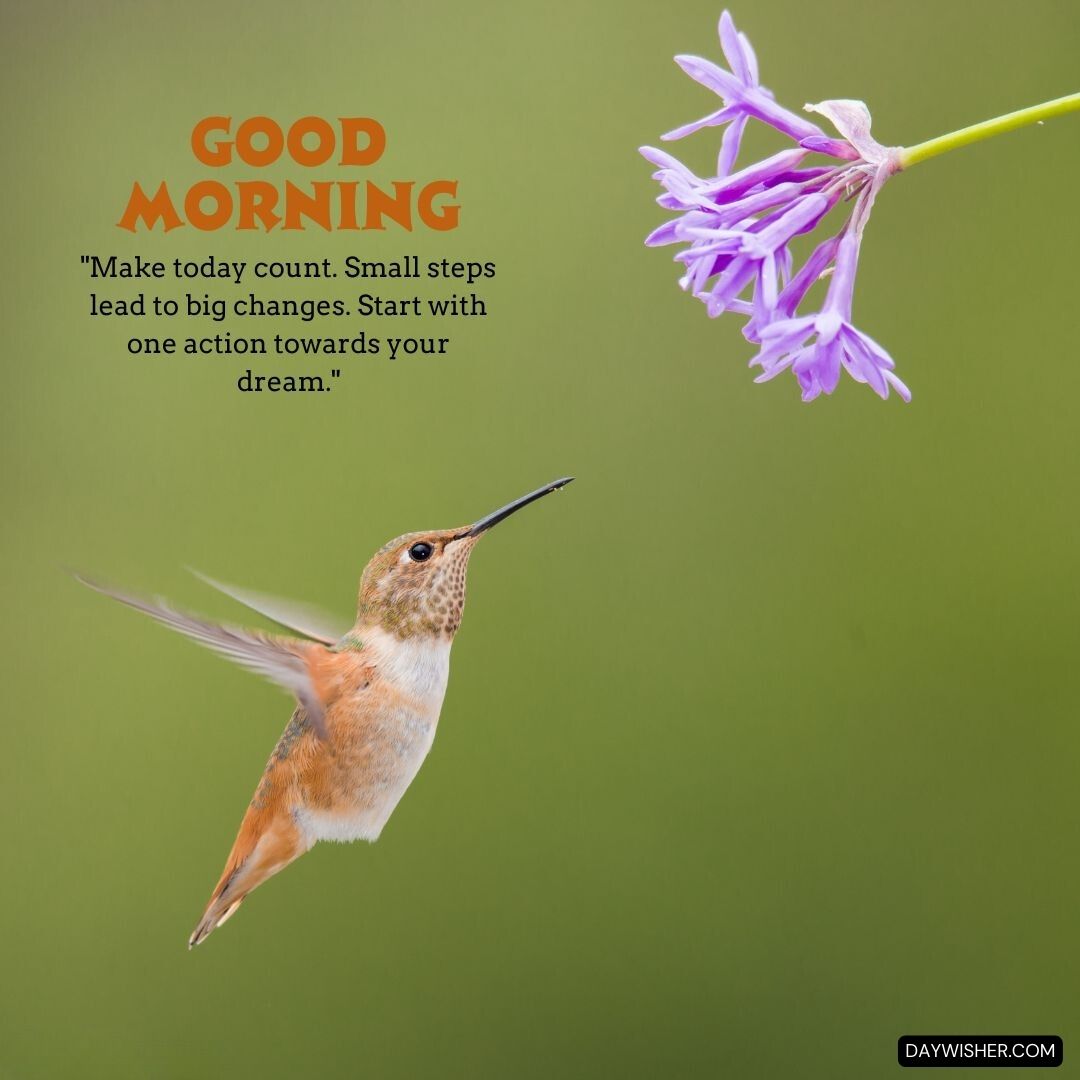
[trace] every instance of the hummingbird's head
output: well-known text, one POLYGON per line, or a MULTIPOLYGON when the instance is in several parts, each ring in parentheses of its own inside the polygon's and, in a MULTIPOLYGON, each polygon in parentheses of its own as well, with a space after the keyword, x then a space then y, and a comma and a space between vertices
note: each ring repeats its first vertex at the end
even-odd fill
POLYGON ((428 635, 452 637, 459 627, 464 603, 467 562, 478 537, 469 536, 469 526, 451 530, 409 533, 392 540, 378 551, 364 570, 360 585, 358 623, 373 623, 400 638, 428 635))
POLYGON ((526 505, 568 484, 573 478, 568 476, 528 494, 472 524, 449 530, 409 533, 392 540, 378 551, 366 567, 361 578, 358 609, 358 624, 376 625, 401 639, 425 635, 453 637, 460 625, 465 598, 466 570, 473 547, 486 531, 526 505))

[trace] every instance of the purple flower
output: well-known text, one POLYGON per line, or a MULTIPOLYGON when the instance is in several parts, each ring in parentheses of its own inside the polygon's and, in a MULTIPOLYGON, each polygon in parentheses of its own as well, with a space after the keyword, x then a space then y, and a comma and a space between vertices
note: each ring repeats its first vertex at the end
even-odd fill
POLYGON ((678 214, 647 236, 647 245, 684 244, 674 258, 686 268, 679 285, 704 303, 710 318, 729 311, 749 317, 743 335, 761 348, 750 364, 762 368, 756 381, 766 381, 791 368, 807 401, 836 389, 842 369, 886 398, 892 387, 906 401, 911 393, 893 372, 894 363, 883 348, 853 326, 850 313, 861 237, 878 191, 899 166, 897 152, 878 143, 870 136, 870 113, 862 102, 839 100, 805 106, 830 120, 842 138, 827 137, 817 126, 777 104, 770 91, 759 85, 756 59, 748 41, 725 11, 718 32, 731 72, 698 57, 676 57, 683 70, 723 98, 723 107, 662 137, 674 140, 706 127, 725 125, 715 178, 700 178, 669 153, 646 146, 640 151, 658 170, 653 174, 664 190, 656 202, 678 214), (743 132, 751 119, 767 123, 798 145, 734 172, 743 132), (815 229, 841 201, 851 204, 851 214, 836 235, 820 243, 795 273, 791 242, 815 229), (832 277, 819 313, 798 314, 810 290, 831 269, 832 277), (804 160, 814 153, 840 163, 807 167, 804 160))

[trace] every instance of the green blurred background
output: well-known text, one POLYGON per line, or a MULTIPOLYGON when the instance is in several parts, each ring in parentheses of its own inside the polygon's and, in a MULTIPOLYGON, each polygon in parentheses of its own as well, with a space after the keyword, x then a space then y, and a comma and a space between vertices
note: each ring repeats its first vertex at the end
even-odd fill
MULTIPOLYGON (((907 407, 846 381, 835 396, 804 407, 791 377, 755 387, 737 320, 712 321, 677 289, 668 251, 645 251, 640 240, 663 216, 637 146, 714 106, 670 61, 676 51, 718 56, 715 3, 380 3, 4 4, 3 463, 4 666, 7 672, 0 1075, 6 1078, 255 1076, 486 1077, 871 1077, 893 1075, 900 1033, 1059 1033, 1078 1052, 1077 763, 1080 387, 1075 332, 1079 116, 931 161, 889 184, 868 231, 856 300, 858 323, 891 350, 916 399, 907 407), (494 532, 473 561, 468 606, 434 752, 377 845, 321 846, 252 898, 233 922, 194 954, 184 948, 290 706, 281 693, 74 584, 61 568, 73 565, 220 617, 238 613, 183 572, 183 565, 349 613, 359 571, 374 548, 404 530, 455 525, 568 471, 579 483, 494 532), (122 345, 133 324, 89 319, 83 253, 161 258, 494 258, 489 318, 448 325, 453 351, 443 360, 352 359, 330 395, 239 395, 232 358, 128 358, 122 345), (373 180, 459 178, 462 226, 453 233, 125 233, 114 227, 134 179, 180 190, 209 174, 187 147, 194 121, 213 115, 374 115, 390 138, 373 180)), ((884 143, 908 143, 1077 89, 1080 8, 1063 2, 874 5, 775 1, 735 9, 781 102, 864 97, 884 143)), ((715 153, 716 133, 698 134, 678 151, 703 170, 715 153)), ((353 177, 281 164, 265 171, 276 182, 353 177)), ((263 294, 325 296, 318 283, 263 294)))

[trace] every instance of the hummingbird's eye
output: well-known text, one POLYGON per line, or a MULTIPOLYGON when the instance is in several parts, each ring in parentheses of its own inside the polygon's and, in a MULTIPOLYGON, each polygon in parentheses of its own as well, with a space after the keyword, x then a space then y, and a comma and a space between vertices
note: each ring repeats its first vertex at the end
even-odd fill
POLYGON ((409 548, 408 553, 410 558, 416 562, 424 562, 430 558, 434 550, 433 546, 426 542, 417 542, 409 548))

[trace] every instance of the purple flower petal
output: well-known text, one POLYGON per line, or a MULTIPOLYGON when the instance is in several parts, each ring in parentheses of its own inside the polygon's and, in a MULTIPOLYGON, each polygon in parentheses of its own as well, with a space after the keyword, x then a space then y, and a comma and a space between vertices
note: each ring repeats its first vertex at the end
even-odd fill
POLYGON ((645 242, 646 246, 661 246, 679 241, 678 228, 681 220, 675 218, 664 223, 652 231, 646 238, 645 242))
POLYGON ((715 282, 708 292, 707 311, 710 317, 716 317, 723 313, 755 277, 758 272, 758 261, 737 255, 717 278, 715 282))
POLYGON ((727 310, 740 315, 751 315, 753 311, 753 307, 751 303, 739 299, 735 299, 728 302, 727 310))
POLYGON ((743 49, 743 44, 729 12, 725 9, 720 18, 718 32, 722 50, 735 76, 745 85, 755 85, 757 81, 756 74, 752 74, 743 49))
POLYGON ((819 127, 778 104, 760 90, 747 92, 743 100, 743 106, 747 112, 797 141, 824 135, 819 127))
POLYGON ((910 403, 912 396, 911 392, 904 382, 897 377, 892 371, 887 371, 883 373, 886 381, 891 384, 898 394, 906 403, 910 403))
POLYGON ((761 233, 761 242, 774 248, 798 235, 814 228, 821 219, 832 208, 833 200, 819 193, 813 193, 799 198, 761 233))
MULTIPOLYGON (((640 147, 638 151, 646 160, 655 165, 662 171, 667 170, 682 174, 694 179, 698 179, 686 166, 672 155, 661 149, 645 145, 640 147)), ((658 177, 660 173, 653 173, 654 177, 658 177)))
POLYGON ((735 118, 724 131, 717 163, 717 173, 719 177, 727 177, 731 172, 739 152, 742 137, 749 118, 744 114, 735 118))
POLYGON ((718 220, 725 223, 729 220, 743 219, 771 210, 775 207, 793 203, 799 197, 813 193, 814 187, 808 188, 801 184, 787 182, 771 187, 733 203, 722 206, 715 215, 718 220))
POLYGON ((740 46, 749 75, 749 81, 756 85, 759 81, 758 63, 756 55, 747 37, 744 33, 740 32, 738 36, 740 46))
POLYGON ((842 365, 843 348, 839 338, 835 338, 820 350, 820 359, 818 371, 818 377, 824 393, 829 394, 834 392, 839 383, 842 365))
POLYGON ((854 231, 848 227, 840 237, 835 258, 834 274, 830 282, 823 309, 836 311, 845 321, 851 318, 853 292, 858 259, 859 239, 854 231))
POLYGON ((777 313, 785 318, 791 318, 809 290, 833 260, 839 241, 838 237, 832 237, 819 244, 803 266, 780 294, 777 304, 777 313))
POLYGON ((661 135, 662 141, 675 141, 704 128, 709 127, 719 126, 740 115, 740 109, 726 106, 725 107, 697 120, 681 126, 661 135))
POLYGON ((793 266, 793 256, 789 248, 785 245, 778 250, 777 255, 777 267, 782 282, 785 286, 790 279, 793 266))
POLYGON ((786 170, 778 173, 769 180, 769 186, 789 183, 803 185, 812 185, 818 188, 824 187, 827 181, 835 179, 838 171, 836 167, 826 166, 786 170))
POLYGON ((749 361, 749 366, 761 366, 766 372, 788 355, 799 349, 813 331, 813 318, 807 317, 771 323, 761 331, 762 347, 758 354, 749 361))
POLYGON ((861 347, 865 349, 872 362, 883 370, 890 371, 895 368, 895 364, 891 357, 884 348, 862 331, 855 330, 852 326, 852 331, 857 337, 861 347))
POLYGON ((841 335, 844 346, 844 364, 849 373, 856 381, 869 384, 874 391, 884 399, 888 397, 888 388, 882 371, 872 360, 860 343, 856 332, 850 327, 845 327, 841 335))
POLYGON ((776 258, 774 254, 770 253, 759 262, 753 297, 753 304, 752 308, 755 318, 763 322, 767 320, 775 306, 777 289, 777 273, 776 258))
POLYGON ((810 151, 845 160, 856 160, 859 156, 858 151, 846 141, 834 139, 823 136, 811 136, 801 140, 800 145, 810 151))
POLYGON ((726 104, 739 99, 744 86, 736 77, 710 61, 691 55, 684 54, 675 56, 675 61, 687 75, 724 99, 726 104))
POLYGON ((795 169, 808 152, 800 148, 779 152, 764 160, 741 170, 715 183, 705 183, 703 193, 713 202, 719 204, 730 203, 741 198, 758 186, 769 186, 779 177, 795 169))

